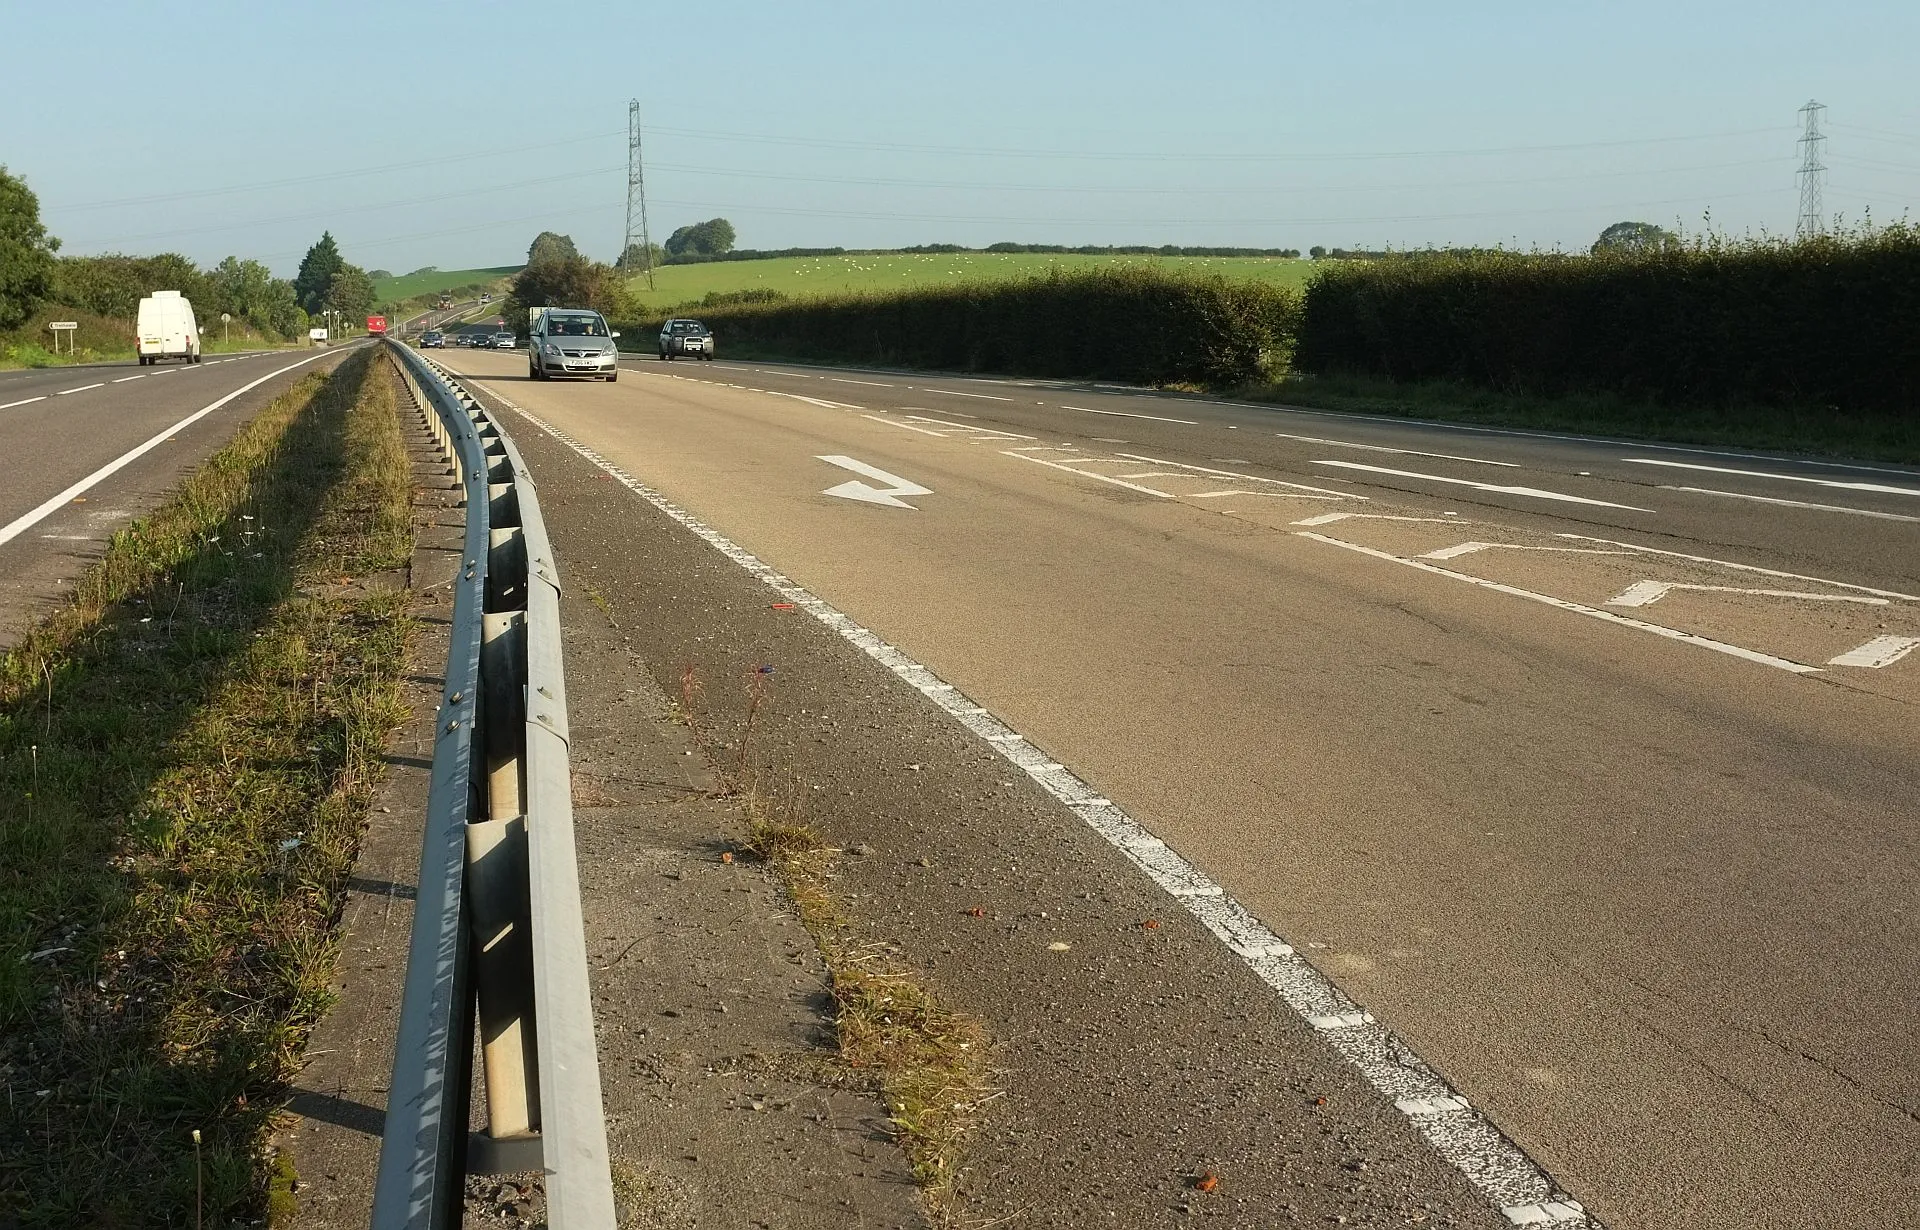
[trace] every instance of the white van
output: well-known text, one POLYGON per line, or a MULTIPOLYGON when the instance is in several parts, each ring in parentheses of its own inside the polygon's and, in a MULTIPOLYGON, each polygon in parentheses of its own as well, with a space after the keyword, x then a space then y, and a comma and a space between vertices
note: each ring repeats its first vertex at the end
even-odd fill
POLYGON ((178 358, 186 362, 197 363, 201 361, 201 343, 192 304, 177 291, 162 290, 142 299, 139 304, 136 330, 140 365, 150 365, 164 358, 178 358))

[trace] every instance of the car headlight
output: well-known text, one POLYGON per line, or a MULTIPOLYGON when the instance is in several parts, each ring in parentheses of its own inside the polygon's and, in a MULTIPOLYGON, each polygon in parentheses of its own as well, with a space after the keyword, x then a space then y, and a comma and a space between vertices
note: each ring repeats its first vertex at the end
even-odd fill
POLYGON ((561 357, 562 352, 559 347, 550 343, 545 346, 545 354, 551 357, 561 357))

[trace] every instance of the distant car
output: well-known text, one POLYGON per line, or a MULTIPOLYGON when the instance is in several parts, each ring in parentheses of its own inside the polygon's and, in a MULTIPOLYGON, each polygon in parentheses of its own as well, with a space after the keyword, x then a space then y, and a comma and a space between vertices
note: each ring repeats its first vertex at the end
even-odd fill
POLYGON ((503 350, 516 349, 518 344, 515 334, 503 331, 495 333, 484 344, 490 348, 503 350))
POLYGON ((661 360, 670 361, 677 357, 697 358, 711 361, 715 356, 715 340, 710 330, 697 320, 675 318, 667 320, 663 325, 659 339, 659 352, 661 360))
POLYGON ((420 343, 421 348, 445 348, 445 337, 440 331, 429 330, 422 335, 420 343))
POLYGON ((613 342, 618 335, 598 312, 585 309, 538 308, 529 310, 529 378, 540 380, 573 375, 593 377, 612 382, 618 379, 618 353, 613 342))

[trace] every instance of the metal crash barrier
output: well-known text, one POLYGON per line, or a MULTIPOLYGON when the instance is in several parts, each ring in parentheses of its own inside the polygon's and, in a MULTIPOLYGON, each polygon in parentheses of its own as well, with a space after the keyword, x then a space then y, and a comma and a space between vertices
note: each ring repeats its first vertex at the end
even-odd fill
POLYGON ((374 1230, 450 1230, 461 1223, 467 1174, 543 1173, 548 1224, 556 1230, 615 1230, 573 831, 557 572, 530 475, 509 437, 443 371, 403 344, 387 346, 458 474, 466 516, 463 555, 454 588, 449 657, 437 727, 416 904, 372 1216, 374 1230), (476 1023, 486 1105, 485 1131, 470 1131, 476 1023))

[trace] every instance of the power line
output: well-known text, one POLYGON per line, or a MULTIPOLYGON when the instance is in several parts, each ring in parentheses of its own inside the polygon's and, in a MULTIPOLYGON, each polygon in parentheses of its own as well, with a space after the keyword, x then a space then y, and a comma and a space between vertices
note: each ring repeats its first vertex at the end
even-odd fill
POLYGON ((1679 136, 1571 143, 1412 151, 1361 152, 1334 154, 1234 154, 1101 152, 943 146, 768 135, 694 129, 650 128, 652 135, 839 149, 987 157, 1148 161, 1299 162, 1452 157, 1551 152, 1652 145, 1778 133, 1779 128, 1768 127, 1679 136))
POLYGON ((1798 174, 1800 182, 1800 203, 1796 233, 1804 239, 1824 232, 1822 194, 1823 175, 1826 169, 1820 157, 1825 138, 1820 131, 1821 116, 1826 107, 1816 101, 1811 100, 1798 110, 1804 119, 1803 135, 1798 139, 1804 156, 1798 174))

